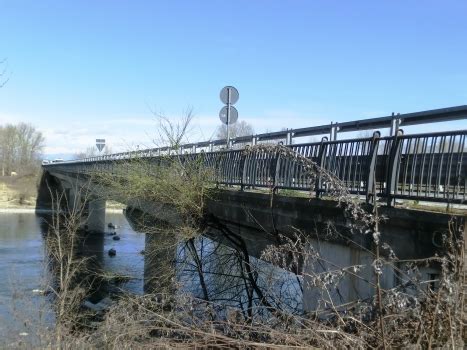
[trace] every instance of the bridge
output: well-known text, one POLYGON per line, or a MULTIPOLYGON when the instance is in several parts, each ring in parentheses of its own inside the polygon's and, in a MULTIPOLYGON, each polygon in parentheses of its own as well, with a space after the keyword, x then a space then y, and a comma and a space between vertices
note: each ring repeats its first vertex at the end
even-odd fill
MULTIPOLYGON (((330 222, 341 233, 338 238, 317 237, 321 252, 332 264, 343 266, 351 262, 360 262, 368 266, 362 273, 367 280, 373 278, 370 266, 372 245, 371 237, 353 234, 344 211, 333 197, 336 185, 330 180, 337 179, 344 190, 358 199, 368 208, 378 205, 381 214, 387 217, 381 228, 383 242, 389 244, 399 259, 423 259, 436 255, 442 248, 442 235, 448 228, 448 223, 454 220, 465 234, 467 171, 467 130, 458 130, 418 134, 404 134, 403 127, 407 126, 467 119, 467 105, 449 108, 340 123, 240 137, 231 140, 228 146, 224 140, 219 140, 119 153, 44 165, 44 173, 38 198, 38 206, 47 206, 50 202, 46 185, 64 189, 69 199, 78 196, 75 190, 78 183, 84 184, 96 172, 123 176, 134 160, 143 160, 152 167, 163 167, 167 160, 176 159, 183 163, 194 161, 211 170, 209 180, 221 190, 217 201, 208 201, 207 208, 209 213, 243 238, 251 255, 258 257, 267 245, 274 243, 278 234, 290 235, 295 228, 308 233, 313 228, 322 233, 330 222), (362 130, 375 130, 370 137, 337 139, 341 135, 362 130), (323 136, 319 142, 306 142, 306 138, 318 136, 323 136), (378 129, 389 128, 389 135, 384 137, 378 129), (457 209, 456 214, 446 212, 445 207, 457 209), (310 163, 320 171, 310 172, 310 163)), ((88 226, 93 230, 103 232, 105 220, 105 199, 95 197, 89 204, 88 226)), ((350 276, 344 283, 349 293, 340 301, 345 302, 373 293, 350 276)), ((147 203, 139 208, 163 219, 167 218, 167 210, 161 210, 161 203, 147 203)), ((439 274, 439 266, 431 265, 422 269, 426 280, 431 279, 439 274)), ((394 271, 386 275, 385 288, 391 288, 399 283, 394 271)), ((304 292, 304 302, 310 310, 314 308, 312 290, 304 292)), ((207 229, 206 235, 225 241, 215 229, 207 229)), ((136 203, 125 203, 132 207, 136 203)))
POLYGON ((92 169, 102 169, 111 170, 114 165, 136 158, 150 159, 156 166, 167 156, 176 155, 182 158, 193 159, 192 155, 196 154, 201 157, 207 166, 216 169, 216 178, 212 180, 219 184, 246 187, 263 187, 277 189, 302 190, 314 189, 317 197, 326 193, 326 183, 317 179, 316 183, 311 183, 301 167, 292 160, 282 160, 279 154, 267 154, 261 153, 247 154, 243 149, 253 145, 277 143, 284 144, 294 152, 312 160, 322 168, 338 177, 352 193, 366 196, 368 201, 375 197, 384 198, 389 206, 397 199, 406 199, 461 204, 466 202, 467 172, 466 130, 419 134, 404 135, 400 127, 446 121, 463 120, 467 119, 467 106, 450 108, 319 126, 235 138, 231 140, 228 151, 224 140, 209 141, 182 145, 175 149, 168 147, 157 148, 92 157, 84 159, 44 165, 44 169, 52 171, 59 170, 67 172, 83 173, 92 169), (337 133, 374 129, 375 128, 390 128, 391 136, 381 137, 377 130, 372 137, 337 140, 337 133), (331 137, 324 136, 320 142, 302 143, 296 144, 293 140, 307 136, 321 135, 327 132, 331 137))

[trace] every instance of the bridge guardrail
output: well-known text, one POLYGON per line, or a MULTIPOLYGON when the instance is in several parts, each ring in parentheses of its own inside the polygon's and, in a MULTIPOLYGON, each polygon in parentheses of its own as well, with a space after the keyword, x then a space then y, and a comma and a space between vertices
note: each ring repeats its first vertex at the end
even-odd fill
MULTIPOLYGON (((366 196, 368 202, 374 201, 376 197, 385 198, 389 206, 396 199, 408 199, 456 203, 466 203, 467 143, 466 145, 467 130, 410 135, 397 134, 391 137, 381 137, 376 132, 373 137, 346 140, 330 141, 325 138, 320 142, 284 146, 290 148, 295 152, 311 160, 340 179, 350 193, 366 196)), ((315 178, 304 172, 301 164, 292 158, 285 158, 277 152, 269 152, 259 149, 254 151, 232 150, 168 156, 179 157, 182 161, 201 157, 204 165, 215 170, 212 181, 221 184, 244 187, 264 187, 273 189, 308 190, 313 189, 317 197, 327 194, 328 185, 319 176, 315 178)), ((44 165, 45 168, 57 167, 64 171, 85 173, 91 169, 114 172, 116 163, 131 167, 130 159, 141 158, 150 159, 154 166, 161 166, 167 158, 146 150, 144 154, 132 152, 83 160, 44 165)))
MULTIPOLYGON (((231 139, 230 148, 243 148, 248 145, 254 145, 262 143, 281 142, 285 144, 294 146, 294 139, 296 142, 299 138, 309 136, 316 136, 325 134, 329 135, 331 141, 336 140, 337 134, 365 130, 372 130, 384 128, 390 128, 390 136, 396 135, 400 127, 432 123, 467 119, 467 105, 460 106, 403 114, 393 114, 389 116, 338 123, 332 123, 324 125, 303 128, 282 130, 282 131, 237 137, 231 139)), ((118 153, 114 154, 91 157, 83 160, 89 162, 122 159, 130 159, 136 156, 143 157, 152 157, 164 155, 189 153, 210 152, 217 150, 221 150, 226 147, 226 140, 220 140, 206 141, 180 145, 177 150, 172 149, 169 147, 163 147, 118 153)), ((303 144, 299 140, 296 144, 303 144)))

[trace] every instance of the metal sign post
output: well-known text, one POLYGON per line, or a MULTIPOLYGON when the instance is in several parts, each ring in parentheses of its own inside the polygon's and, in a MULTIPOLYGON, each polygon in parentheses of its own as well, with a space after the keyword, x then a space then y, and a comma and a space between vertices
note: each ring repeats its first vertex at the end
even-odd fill
POLYGON ((230 117, 231 99, 231 89, 229 88, 227 88, 227 128, 227 149, 230 148, 230 117))
POLYGON ((220 98, 223 103, 227 105, 220 110, 219 117, 222 122, 227 125, 227 148, 231 147, 230 146, 230 125, 235 123, 238 118, 238 112, 233 105, 239 100, 239 95, 238 91, 235 87, 231 86, 226 86, 221 90, 220 94, 220 98))

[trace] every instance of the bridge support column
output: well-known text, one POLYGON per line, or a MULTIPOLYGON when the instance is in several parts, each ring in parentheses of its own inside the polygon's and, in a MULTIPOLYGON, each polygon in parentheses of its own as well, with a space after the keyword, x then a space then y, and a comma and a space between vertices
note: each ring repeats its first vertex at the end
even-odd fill
POLYGON ((105 228, 105 215, 106 201, 102 199, 96 199, 88 201, 88 212, 89 210, 87 222, 88 228, 91 232, 104 232, 105 228))
POLYGON ((67 200, 68 211, 72 212, 76 212, 81 210, 81 206, 85 205, 82 201, 81 194, 79 190, 75 188, 72 187, 68 188, 67 186, 66 190, 67 200))
MULTIPOLYGON (((304 310, 310 312, 327 309, 334 305, 337 308, 341 305, 360 299, 364 299, 374 296, 376 291, 375 288, 376 279, 372 264, 375 257, 369 252, 343 245, 322 241, 313 243, 313 247, 310 247, 310 251, 317 250, 319 255, 316 259, 314 256, 307 259, 303 267, 304 282, 303 291, 303 306, 304 310)), ((389 266, 386 265, 382 267, 381 286, 384 290, 395 286, 395 277, 394 270, 389 266)))
POLYGON ((156 233, 147 233, 145 237, 145 249, 144 272, 144 289, 145 293, 159 294, 160 295, 167 294, 169 295, 174 292, 175 288, 176 269, 175 262, 177 248, 177 244, 172 234, 156 233))
POLYGON ((80 281, 81 282, 89 286, 89 294, 87 295, 87 299, 94 303, 98 302, 103 298, 104 298, 107 292, 108 282, 103 278, 104 258, 104 241, 105 237, 103 232, 93 232, 91 233, 80 236, 78 248, 77 252, 81 257, 86 258, 85 263, 85 274, 80 281))
MULTIPOLYGON (((461 262, 461 276, 460 274, 461 282, 461 295, 463 308, 462 312, 464 325, 467 323, 467 225, 464 220, 463 229, 461 233, 462 235, 461 262)), ((466 335, 467 331, 464 331, 466 335)))

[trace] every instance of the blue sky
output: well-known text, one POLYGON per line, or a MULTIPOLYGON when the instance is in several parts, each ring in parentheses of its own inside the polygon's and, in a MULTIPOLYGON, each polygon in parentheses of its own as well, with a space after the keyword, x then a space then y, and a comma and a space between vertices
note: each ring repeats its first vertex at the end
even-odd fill
MULTIPOLYGON (((257 132, 315 125, 371 117, 467 104, 467 1, 314 1, 310 0, 160 1, 44 1, 0 0, 0 58, 4 58, 9 81, 0 91, 0 124, 22 121, 30 122, 43 131, 47 139, 46 153, 71 153, 93 145, 96 138, 106 138, 112 149, 117 150, 136 145, 150 146, 156 131, 156 122, 151 110, 157 110, 172 118, 182 114, 191 105, 197 117, 190 142, 211 138, 218 123, 218 112, 222 105, 217 95, 224 85, 235 85, 240 92, 239 118, 252 124, 257 132)), ((456 128, 465 127, 465 122, 457 122, 456 128)), ((432 125, 422 131, 439 129, 432 125)))

